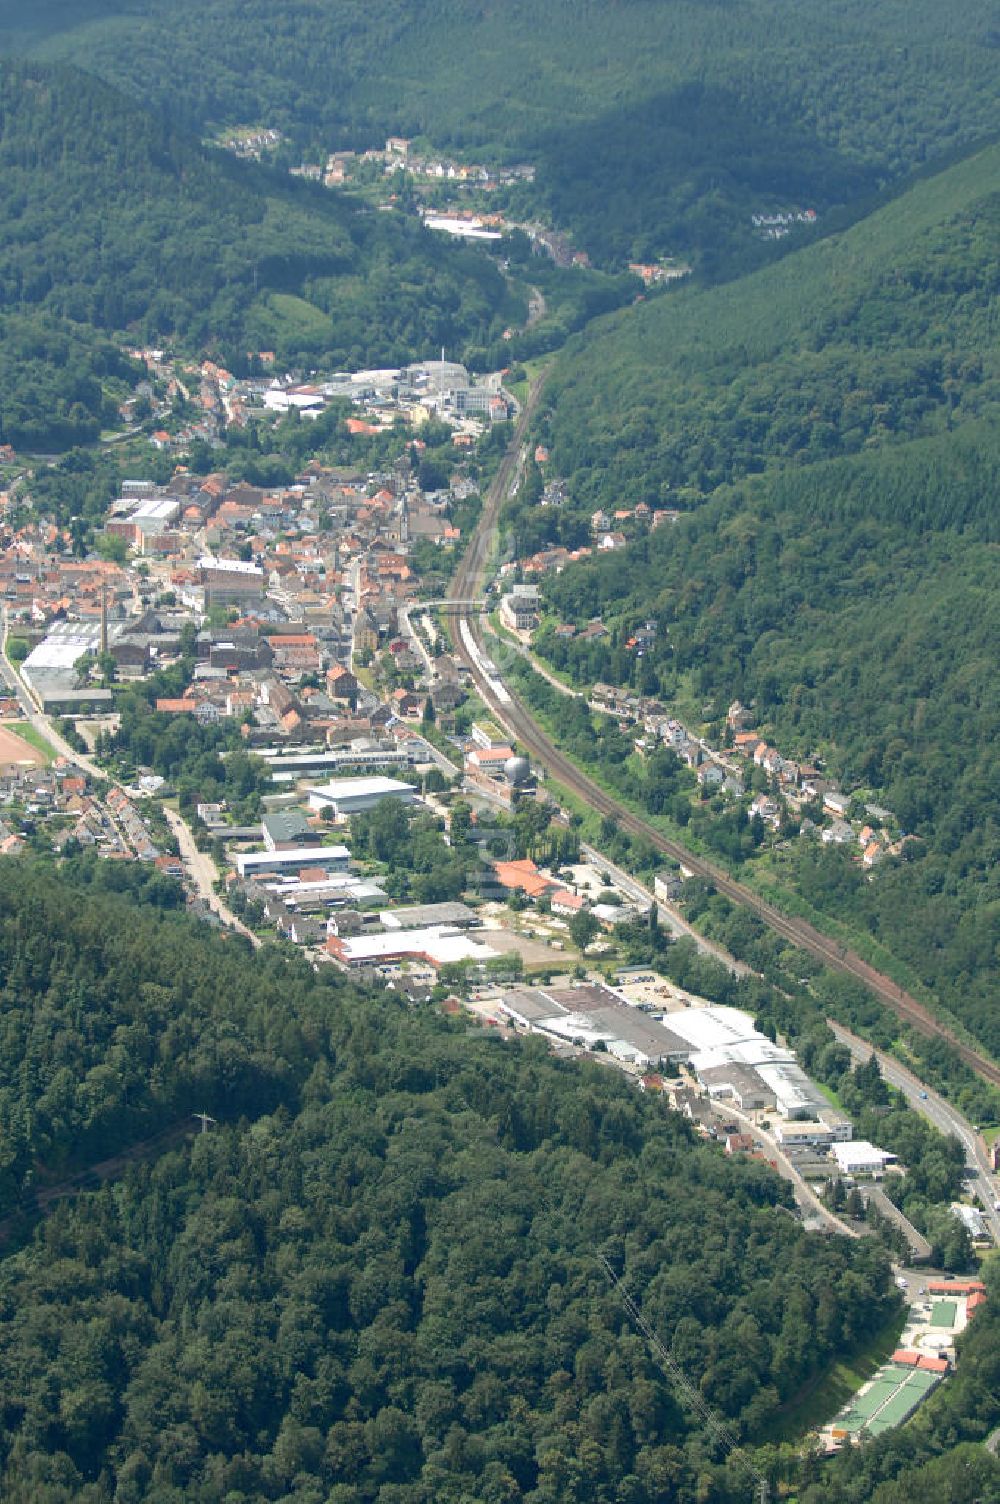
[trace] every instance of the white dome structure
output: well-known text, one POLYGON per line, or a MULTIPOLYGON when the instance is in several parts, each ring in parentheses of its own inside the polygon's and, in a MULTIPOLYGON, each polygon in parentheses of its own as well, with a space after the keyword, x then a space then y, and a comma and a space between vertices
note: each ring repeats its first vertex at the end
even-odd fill
POLYGON ((517 785, 526 782, 530 777, 531 771, 529 761, 524 756, 514 755, 507 759, 504 764, 504 773, 507 780, 511 785, 517 785))

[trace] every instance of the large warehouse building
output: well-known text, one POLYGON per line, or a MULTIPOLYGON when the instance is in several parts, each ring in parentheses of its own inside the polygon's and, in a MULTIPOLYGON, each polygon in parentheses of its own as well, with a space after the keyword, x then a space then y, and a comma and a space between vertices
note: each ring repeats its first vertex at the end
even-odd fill
POLYGON ((725 1006, 684 1007, 664 1014, 641 1012, 603 984, 588 984, 569 987, 519 987, 504 994, 499 1007, 515 1024, 532 1031, 595 1048, 598 1044, 608 1053, 640 1069, 654 1069, 665 1064, 686 1062, 711 1097, 731 1101, 739 1110, 776 1112, 783 1121, 777 1130, 810 1144, 830 1144, 851 1139, 851 1121, 828 1102, 795 1060, 793 1052, 759 1033, 750 1014, 725 1006))
POLYGON ((425 962, 436 969, 445 964, 460 962, 481 963, 496 959, 498 954, 486 945, 470 938, 467 934, 449 926, 433 926, 420 929, 376 932, 355 936, 329 935, 326 945, 330 955, 346 969, 374 968, 406 962, 425 962))
POLYGON ((374 808, 380 801, 387 798, 406 804, 412 803, 417 798, 417 791, 410 784, 384 776, 372 776, 336 780, 310 789, 308 795, 309 807, 315 811, 331 808, 338 819, 374 808))

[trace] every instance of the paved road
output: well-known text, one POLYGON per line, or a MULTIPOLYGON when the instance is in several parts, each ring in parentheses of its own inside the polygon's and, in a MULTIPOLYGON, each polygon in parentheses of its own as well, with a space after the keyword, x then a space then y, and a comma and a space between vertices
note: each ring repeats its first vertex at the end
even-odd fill
POLYGON ((7 655, 7 641, 9 622, 7 611, 4 606, 0 650, 0 674, 19 701, 24 717, 50 744, 58 754, 85 771, 99 782, 108 782, 108 774, 88 756, 74 750, 56 729, 52 719, 40 711, 7 655))
MULTIPOLYGON (((260 939, 248 929, 216 895, 214 885, 218 875, 214 862, 207 854, 198 850, 192 832, 184 820, 169 807, 164 806, 164 813, 176 838, 186 870, 196 890, 223 922, 247 937, 257 949, 261 944, 260 939)), ((92 758, 73 749, 60 734, 49 717, 44 715, 35 707, 26 688, 7 657, 6 645, 8 622, 4 609, 2 640, 0 644, 0 673, 17 695, 26 718, 47 739, 57 752, 99 782, 115 782, 92 758)))
MULTIPOLYGON (((429 683, 434 680, 435 674, 429 654, 420 634, 414 628, 410 619, 410 609, 400 604, 398 611, 398 620, 401 633, 411 642, 423 662, 429 683)), ((415 611, 421 610, 419 603, 411 607, 415 611)))
POLYGON ((180 815, 164 804, 163 811, 177 842, 185 869, 198 894, 225 923, 249 939, 254 948, 259 948, 262 943, 259 937, 244 925, 216 894, 214 886, 219 873, 211 857, 198 849, 190 828, 180 815))
POLYGON ((969 1185, 981 1203, 995 1242, 1000 1244, 1000 1216, 994 1204, 1000 1197, 1000 1184, 992 1172, 985 1147, 974 1127, 952 1104, 931 1089, 891 1055, 878 1050, 833 1020, 827 1022, 838 1040, 849 1048, 854 1060, 865 1061, 874 1053, 879 1063, 884 1079, 903 1093, 910 1105, 943 1133, 952 1134, 960 1140, 966 1152, 966 1162, 973 1175, 969 1185))
POLYGON ((716 1116, 725 1121, 734 1120, 741 1124, 745 1131, 764 1144, 766 1156, 775 1162, 781 1175, 792 1183, 796 1199, 802 1209, 819 1216, 830 1230, 856 1240, 865 1235, 837 1216, 821 1200, 771 1134, 761 1129, 759 1125, 726 1101, 713 1109, 716 1116))
POLYGON ((530 291, 527 320, 524 328, 526 332, 534 327, 545 315, 547 310, 547 302, 540 288, 532 284, 530 291))
POLYGON ((155 1157, 181 1142, 194 1136, 197 1131, 188 1119, 165 1129, 148 1139, 132 1144, 115 1155, 82 1168, 58 1184, 27 1191, 21 1210, 0 1221, 0 1247, 7 1242, 12 1231, 23 1224, 24 1216, 40 1213, 47 1216, 62 1199, 90 1189, 95 1179, 102 1182, 119 1177, 132 1165, 155 1157))
POLYGON ((613 863, 602 853, 586 843, 581 843, 581 854, 591 863, 608 872, 627 897, 649 909, 655 901, 660 922, 678 938, 689 938, 694 942, 700 952, 717 960, 736 976, 750 975, 750 968, 733 958, 722 948, 699 933, 670 905, 659 899, 635 878, 613 863))
MULTIPOLYGON (((583 698, 579 692, 566 685, 541 663, 527 646, 505 634, 498 634, 487 615, 483 614, 480 618, 482 629, 501 645, 500 654, 505 649, 516 653, 530 664, 533 670, 543 678, 555 689, 566 698, 575 699, 583 698)), ((494 652, 492 657, 497 658, 498 654, 494 652)))
POLYGON ((891 1200, 879 1185, 861 1186, 860 1192, 867 1205, 872 1202, 880 1213, 902 1231, 907 1240, 912 1258, 928 1262, 932 1253, 932 1247, 930 1243, 891 1200))
POLYGON ((361 558, 359 557, 351 561, 349 568, 350 576, 349 585, 353 600, 351 640, 347 663, 348 669, 353 672, 357 651, 356 644, 358 625, 361 613, 360 584, 361 558))
POLYGON ((455 763, 450 760, 431 742, 424 735, 417 735, 409 739, 423 749, 425 755, 421 760, 435 764, 442 773, 453 778, 461 775, 461 768, 455 763))

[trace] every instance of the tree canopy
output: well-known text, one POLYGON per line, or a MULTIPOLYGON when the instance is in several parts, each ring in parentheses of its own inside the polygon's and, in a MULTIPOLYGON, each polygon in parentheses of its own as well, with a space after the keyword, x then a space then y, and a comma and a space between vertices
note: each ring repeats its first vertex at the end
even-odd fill
POLYGON ((498 1046, 273 948, 259 953, 154 906, 140 890, 118 897, 102 886, 111 863, 79 862, 60 877, 28 866, 0 871, 4 1038, 0 1087, 7 1206, 27 1177, 39 1186, 200 1110, 217 1120, 211 1131, 59 1209, 0 1268, 0 1476, 11 1499, 202 1497, 235 1489, 249 1500, 336 1494, 341 1499, 579 1498, 692 1499, 707 1468, 723 1498, 739 1498, 739 1474, 728 1475, 632 1328, 596 1257, 608 1256, 705 1399, 750 1439, 797 1386, 891 1313, 896 1296, 878 1245, 809 1235, 787 1210, 787 1191, 768 1168, 697 1143, 683 1121, 606 1069, 557 1063, 537 1044, 498 1046))

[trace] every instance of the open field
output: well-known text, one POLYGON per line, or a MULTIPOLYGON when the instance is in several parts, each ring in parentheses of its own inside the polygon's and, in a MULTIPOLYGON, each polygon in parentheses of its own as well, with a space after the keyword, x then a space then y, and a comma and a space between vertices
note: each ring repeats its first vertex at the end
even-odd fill
POLYGON ((16 730, 11 726, 0 726, 0 768, 6 768, 31 766, 40 767, 53 760, 55 753, 41 735, 30 726, 23 723, 16 723, 16 730))

